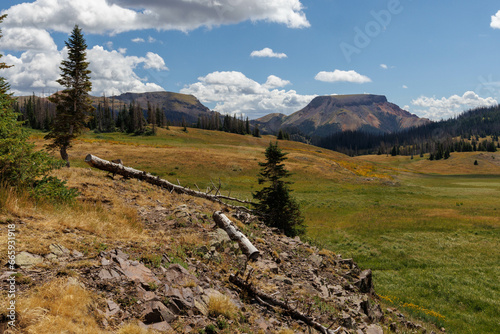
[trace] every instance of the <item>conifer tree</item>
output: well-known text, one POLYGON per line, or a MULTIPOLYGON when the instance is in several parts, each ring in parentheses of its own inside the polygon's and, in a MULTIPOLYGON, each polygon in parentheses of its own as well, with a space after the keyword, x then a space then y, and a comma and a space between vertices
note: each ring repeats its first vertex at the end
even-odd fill
POLYGON ((61 78, 56 81, 66 88, 63 91, 54 95, 49 99, 56 104, 56 116, 54 120, 50 131, 45 138, 52 140, 50 148, 57 148, 60 150, 61 158, 66 161, 66 167, 70 166, 67 150, 71 147, 71 142, 82 133, 88 120, 90 115, 94 109, 92 102, 89 96, 92 86, 90 79, 91 71, 87 69, 89 64, 86 60, 86 50, 87 46, 81 30, 76 24, 69 39, 66 43, 68 50, 68 59, 62 61, 60 69, 62 71, 61 78))
POLYGON ((277 141, 274 145, 271 141, 269 146, 264 153, 267 160, 265 163, 259 163, 261 170, 260 176, 258 180, 259 184, 267 183, 267 186, 253 194, 254 199, 259 201, 255 209, 260 213, 261 217, 268 226, 280 228, 287 236, 295 236, 305 233, 304 219, 301 212, 298 204, 292 196, 291 197, 289 186, 291 182, 282 180, 291 175, 282 163, 286 158, 286 153, 283 153, 279 147, 277 141))

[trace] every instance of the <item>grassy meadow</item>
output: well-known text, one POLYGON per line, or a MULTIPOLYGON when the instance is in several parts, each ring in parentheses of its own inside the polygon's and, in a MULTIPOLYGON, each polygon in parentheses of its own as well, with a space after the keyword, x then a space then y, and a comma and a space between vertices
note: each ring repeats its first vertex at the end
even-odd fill
MULTIPOLYGON (((285 164, 292 173, 294 195, 301 204, 308 227, 307 238, 345 257, 353 257, 361 267, 373 269, 376 291, 387 306, 394 305, 416 317, 423 318, 444 327, 451 333, 500 333, 500 152, 454 153, 447 161, 429 161, 424 158, 369 156, 353 158, 334 152, 300 143, 280 141, 280 147, 289 154, 285 164)), ((72 166, 88 168, 83 159, 90 153, 109 160, 121 158, 127 166, 142 169, 183 185, 204 189, 221 180, 223 194, 250 199, 251 193, 257 189, 258 162, 264 160, 264 150, 274 137, 257 138, 189 128, 187 133, 173 126, 170 130, 160 129, 158 136, 144 137, 121 134, 86 134, 69 150, 72 166)), ((33 137, 38 146, 43 146, 42 134, 34 132, 33 137)))

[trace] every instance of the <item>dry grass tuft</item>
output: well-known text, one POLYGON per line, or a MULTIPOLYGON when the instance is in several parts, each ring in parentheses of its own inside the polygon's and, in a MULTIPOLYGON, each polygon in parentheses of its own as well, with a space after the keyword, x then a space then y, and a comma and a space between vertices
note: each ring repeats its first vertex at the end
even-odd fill
POLYGON ((215 317, 222 315, 228 319, 233 319, 237 316, 238 309, 235 305, 230 298, 224 295, 211 295, 209 299, 208 306, 209 315, 215 317))
POLYGON ((192 247, 206 245, 207 241, 202 238, 199 233, 187 233, 189 234, 184 234, 180 236, 179 235, 178 242, 179 240, 179 245, 189 249, 190 248, 194 248, 192 247))
POLYGON ((93 297, 90 292, 81 287, 75 280, 59 278, 52 281, 38 288, 28 296, 19 298, 19 326, 24 329, 24 333, 34 333, 38 334, 51 333, 104 333, 99 327, 94 316, 94 306, 93 297))
POLYGON ((29 197, 27 192, 20 192, 9 186, 5 185, 0 185, 0 219, 6 219, 14 217, 19 217, 28 214, 33 214, 35 207, 29 197))

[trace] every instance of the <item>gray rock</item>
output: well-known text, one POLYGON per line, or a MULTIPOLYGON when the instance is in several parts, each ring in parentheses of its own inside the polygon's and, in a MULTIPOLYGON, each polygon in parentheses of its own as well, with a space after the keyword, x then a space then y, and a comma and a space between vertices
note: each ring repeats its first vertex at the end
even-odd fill
POLYGON ((193 275, 185 268, 178 264, 171 264, 164 274, 165 280, 168 284, 182 286, 191 281, 198 285, 199 282, 197 278, 193 275))
POLYGON ((169 323, 175 320, 176 316, 162 303, 158 301, 150 301, 143 304, 143 310, 141 314, 141 318, 144 319, 144 324, 148 325, 165 321, 169 323))
POLYGON ((211 247, 215 247, 218 249, 223 249, 225 244, 229 244, 232 242, 230 238, 227 233, 223 230, 219 228, 217 228, 215 232, 213 232, 209 233, 209 246, 211 247))
MULTIPOLYGON (((114 252, 115 256, 121 258, 125 260, 128 260, 129 259, 129 255, 125 253, 121 250, 119 249, 118 249, 114 250, 114 252)), ((113 254, 113 250, 111 253, 113 254)))
POLYGON ((196 299, 194 301, 194 310, 200 314, 207 316, 208 314, 208 307, 206 303, 202 300, 196 299))
POLYGON ((15 258, 16 265, 20 267, 30 267, 43 262, 43 258, 41 256, 32 254, 28 252, 23 251, 19 253, 18 253, 15 258))
POLYGON ((173 329, 166 321, 162 321, 162 322, 152 324, 147 326, 148 329, 150 329, 161 332, 169 332, 173 331, 173 329))
POLYGON ((80 258, 84 256, 84 254, 78 251, 74 250, 71 252, 71 256, 75 258, 80 258))
POLYGON ((213 250, 208 253, 204 255, 204 259, 218 263, 219 263, 222 261, 222 257, 220 253, 215 250, 213 250))
POLYGON ((112 300, 108 300, 110 299, 106 300, 108 307, 108 311, 106 311, 106 316, 108 317, 112 316, 116 314, 121 310, 118 304, 117 304, 112 300))
POLYGON ((49 246, 49 250, 54 254, 59 257, 65 256, 69 256, 70 252, 68 249, 63 246, 59 244, 52 244, 49 246))
POLYGON ((136 261, 131 261, 125 260, 120 257, 114 257, 113 259, 119 262, 120 268, 125 276, 132 281, 137 280, 141 283, 146 284, 154 283, 156 284, 160 284, 160 281, 156 277, 151 270, 144 266, 143 264, 136 261))
POLYGON ((316 268, 320 267, 323 260, 324 259, 320 256, 316 254, 312 254, 312 255, 308 257, 308 261, 310 261, 316 268))
POLYGON ((103 269, 99 272, 98 277, 104 280, 111 279, 119 279, 120 277, 119 273, 112 269, 103 269))
POLYGON ((372 271, 369 269, 362 271, 359 278, 359 279, 353 284, 359 288, 360 292, 365 293, 372 293, 373 291, 372 278, 372 271))

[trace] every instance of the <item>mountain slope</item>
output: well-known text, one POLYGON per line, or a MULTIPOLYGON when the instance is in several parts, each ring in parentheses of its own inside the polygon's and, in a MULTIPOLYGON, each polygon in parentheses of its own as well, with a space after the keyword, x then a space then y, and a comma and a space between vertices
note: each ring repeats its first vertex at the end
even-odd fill
POLYGON ((265 129, 272 133, 276 133, 280 128, 287 129, 292 132, 300 132, 308 136, 323 137, 337 132, 351 130, 361 130, 373 133, 390 133, 411 127, 429 123, 429 120, 420 118, 387 101, 387 97, 380 95, 356 94, 352 95, 320 96, 315 98, 304 108, 288 116, 282 117, 280 123, 278 116, 272 117, 266 116, 255 121, 261 129, 265 129))
POLYGON ((188 123, 196 123, 198 116, 205 115, 211 116, 213 112, 212 112, 195 97, 193 95, 189 95, 165 91, 165 92, 130 93, 125 93, 118 96, 110 97, 110 99, 128 104, 134 101, 140 105, 146 111, 148 102, 153 106, 159 106, 164 112, 166 116, 170 121, 177 122, 184 120, 188 123))

